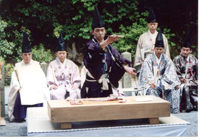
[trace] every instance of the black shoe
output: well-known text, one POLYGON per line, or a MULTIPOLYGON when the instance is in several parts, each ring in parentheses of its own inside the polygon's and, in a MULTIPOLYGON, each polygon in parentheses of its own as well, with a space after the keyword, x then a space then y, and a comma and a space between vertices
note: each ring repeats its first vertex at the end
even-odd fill
POLYGON ((190 112, 194 109, 192 108, 188 108, 188 110, 187 108, 185 112, 190 112))
POLYGON ((189 113, 190 112, 193 110, 186 110, 185 112, 189 113))
POLYGON ((198 107, 197 106, 193 106, 193 111, 198 111, 198 107))
POLYGON ((14 121, 19 122, 24 122, 25 121, 24 117, 23 119, 17 119, 14 121))
POLYGON ((186 112, 191 112, 193 109, 193 107, 191 103, 190 105, 186 106, 186 112))

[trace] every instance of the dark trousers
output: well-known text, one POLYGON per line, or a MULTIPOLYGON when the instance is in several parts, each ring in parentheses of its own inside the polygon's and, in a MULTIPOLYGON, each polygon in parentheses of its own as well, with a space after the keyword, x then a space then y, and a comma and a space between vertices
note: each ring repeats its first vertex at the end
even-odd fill
POLYGON ((42 107, 43 105, 43 103, 36 104, 32 105, 21 105, 20 94, 18 91, 17 96, 15 102, 13 114, 14 118, 15 116, 16 121, 24 121, 24 120, 26 117, 26 112, 28 107, 42 107))

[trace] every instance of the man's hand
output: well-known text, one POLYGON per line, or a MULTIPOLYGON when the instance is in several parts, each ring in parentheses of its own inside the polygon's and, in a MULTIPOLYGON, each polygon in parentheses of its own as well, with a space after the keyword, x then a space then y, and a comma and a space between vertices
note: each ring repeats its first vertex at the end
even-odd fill
POLYGON ((18 92, 20 92, 22 88, 19 88, 18 92))
POLYGON ((180 79, 181 83, 184 84, 186 83, 186 79, 182 78, 184 79, 180 79))
POLYGON ((177 91, 179 88, 178 84, 175 88, 177 91))
POLYGON ((156 87, 155 83, 153 83, 149 85, 152 87, 150 88, 155 89, 156 87))
POLYGON ((54 85, 50 88, 53 89, 54 89, 54 90, 58 88, 56 87, 58 86, 54 85))
POLYGON ((76 85, 72 85, 72 89, 74 89, 74 90, 78 88, 78 86, 76 85))
POLYGON ((117 35, 113 34, 115 35, 109 35, 107 39, 104 41, 100 43, 101 48, 103 48, 103 49, 109 44, 115 42, 113 41, 118 41, 119 37, 122 37, 117 35))
POLYGON ((136 75, 135 70, 135 68, 129 67, 125 65, 124 64, 124 68, 127 73, 133 76, 136 75))
POLYGON ((114 35, 116 34, 108 36, 107 40, 109 44, 115 42, 113 41, 118 41, 119 38, 118 35, 114 35))

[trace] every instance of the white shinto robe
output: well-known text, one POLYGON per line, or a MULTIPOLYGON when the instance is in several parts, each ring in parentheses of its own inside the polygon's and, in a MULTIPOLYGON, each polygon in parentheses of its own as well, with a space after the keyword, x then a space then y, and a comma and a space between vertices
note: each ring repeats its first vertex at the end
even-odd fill
POLYGON ((69 97, 74 98, 80 98, 80 89, 78 88, 74 90, 73 88, 72 90, 72 85, 77 85, 75 86, 80 87, 81 83, 81 81, 79 69, 77 65, 72 61, 66 58, 63 64, 58 60, 60 59, 56 58, 57 59, 51 62, 50 63, 47 72, 47 83, 49 87, 51 100, 62 100, 66 99, 66 95, 67 91, 69 93, 69 97), (51 88, 54 84, 59 88, 55 89, 51 89, 51 88))
POLYGON ((20 94, 21 104, 24 105, 32 105, 40 103, 43 103, 44 107, 46 105, 46 101, 50 99, 48 88, 47 88, 45 75, 41 68, 38 61, 31 60, 30 63, 26 64, 22 61, 18 63, 15 64, 15 67, 11 77, 10 90, 8 98, 8 114, 10 121, 12 121, 14 117, 13 114, 14 106, 18 91, 21 87, 20 94), (18 79, 17 77, 18 75, 18 79))

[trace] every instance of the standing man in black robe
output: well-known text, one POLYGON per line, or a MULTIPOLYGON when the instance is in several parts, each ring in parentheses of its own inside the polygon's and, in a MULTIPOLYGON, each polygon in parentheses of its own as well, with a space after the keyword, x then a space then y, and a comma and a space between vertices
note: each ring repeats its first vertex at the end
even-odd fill
POLYGON ((105 41, 104 39, 106 31, 106 30, 104 26, 104 23, 98 10, 97 7, 95 7, 92 26, 92 35, 94 35, 93 39, 86 43, 84 59, 83 59, 85 67, 86 67, 88 71, 86 75, 86 79, 84 84, 81 90, 81 97, 84 98, 89 97, 87 98, 94 97, 106 97, 113 93, 111 88, 117 88, 118 86, 118 82, 122 77, 125 72, 129 73, 131 75, 135 75, 135 69, 130 67, 131 62, 122 57, 118 51, 110 45, 110 44, 119 39, 119 35, 109 35, 105 41))

